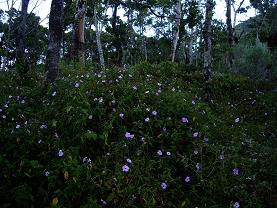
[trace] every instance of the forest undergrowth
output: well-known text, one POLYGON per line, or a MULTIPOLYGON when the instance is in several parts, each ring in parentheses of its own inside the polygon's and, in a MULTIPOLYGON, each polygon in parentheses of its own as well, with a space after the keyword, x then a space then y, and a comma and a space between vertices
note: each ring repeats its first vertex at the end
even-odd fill
POLYGON ((212 100, 209 104, 203 100, 203 76, 190 66, 167 63, 155 65, 143 63, 128 69, 118 68, 101 69, 87 65, 82 71, 77 67, 65 65, 61 69, 60 75, 55 85, 44 86, 43 71, 30 71, 26 79, 22 81, 14 71, 0 73, 0 201, 0 207, 182 207, 214 207, 247 208, 277 207, 277 153, 276 149, 277 121, 277 93, 273 91, 275 86, 269 82, 252 80, 226 74, 215 74, 209 83, 212 100))

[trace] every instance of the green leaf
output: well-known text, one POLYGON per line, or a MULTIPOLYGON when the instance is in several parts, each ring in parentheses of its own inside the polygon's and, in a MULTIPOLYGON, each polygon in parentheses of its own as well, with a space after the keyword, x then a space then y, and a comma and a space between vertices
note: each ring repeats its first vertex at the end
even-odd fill
POLYGON ((36 160, 31 160, 30 163, 32 167, 37 167, 38 165, 38 161, 36 160))
POLYGON ((98 137, 96 133, 92 131, 88 130, 84 135, 85 138, 90 140, 91 139, 95 141, 97 138, 98 137))
POLYGON ((74 108, 72 106, 68 106, 67 108, 66 106, 66 111, 68 114, 71 110, 72 109, 74 108))
POLYGON ((57 123, 57 121, 56 120, 52 120, 52 127, 56 127, 57 123))

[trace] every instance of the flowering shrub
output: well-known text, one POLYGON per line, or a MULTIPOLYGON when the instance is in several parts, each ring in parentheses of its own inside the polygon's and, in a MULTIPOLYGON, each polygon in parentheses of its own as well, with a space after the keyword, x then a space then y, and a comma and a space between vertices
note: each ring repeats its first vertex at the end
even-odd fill
POLYGON ((208 104, 203 101, 202 78, 198 73, 188 73, 180 66, 170 69, 171 64, 151 65, 145 63, 129 69, 111 69, 101 70, 88 68, 87 71, 80 72, 65 66, 56 85, 45 87, 43 83, 43 71, 30 74, 27 82, 20 82, 13 72, 0 72, 0 158, 0 207, 180 207, 277 207, 276 188, 276 177, 277 155, 275 150, 277 118, 276 107, 277 96, 264 85, 245 79, 226 76, 217 76, 209 83, 212 91, 213 102, 208 104))

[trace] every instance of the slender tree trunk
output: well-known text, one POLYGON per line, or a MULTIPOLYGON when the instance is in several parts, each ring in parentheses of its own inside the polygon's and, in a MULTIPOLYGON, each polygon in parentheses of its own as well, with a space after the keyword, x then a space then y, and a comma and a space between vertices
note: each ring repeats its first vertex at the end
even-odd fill
POLYGON ((22 0, 22 4, 20 20, 18 31, 16 39, 16 67, 21 76, 22 75, 28 72, 28 67, 26 63, 24 51, 25 49, 25 38, 26 24, 27 12, 28 8, 29 0, 22 0))
POLYGON ((189 42, 189 64, 191 64, 193 59, 193 47, 194 37, 194 33, 193 28, 191 28, 189 42))
MULTIPOLYGON (((5 50, 5 55, 3 59, 3 64, 2 69, 3 67, 4 71, 9 64, 9 57, 8 59, 10 45, 11 39, 11 34, 12 30, 11 25, 12 20, 12 16, 9 12, 8 19, 8 32, 6 41, 8 46, 8 49, 5 50)), ((15 1, 13 0, 11 2, 11 7, 9 3, 10 1, 11 0, 6 0, 8 11, 13 8, 14 8, 15 1)))
POLYGON ((180 34, 180 30, 181 16, 181 11, 182 7, 181 0, 178 0, 178 2, 176 6, 176 32, 174 36, 173 42, 172 51, 171 61, 174 62, 175 62, 176 53, 177 49, 178 42, 180 34))
POLYGON ((131 50, 132 50, 132 46, 134 43, 134 35, 132 23, 133 17, 133 12, 132 10, 128 10, 127 13, 127 24, 129 35, 130 38, 128 38, 127 43, 126 51, 125 55, 124 60, 123 62, 127 64, 133 65, 134 64, 133 62, 133 58, 131 50))
POLYGON ((204 52, 203 56, 204 60, 203 70, 205 90, 205 99, 208 101, 212 100, 211 99, 210 88, 209 90, 208 82, 210 78, 212 70, 212 46, 211 35, 212 37, 211 30, 211 24, 213 12, 213 0, 207 0, 206 3, 206 7, 205 18, 203 35, 204 43, 204 52))
MULTIPOLYGON (((88 40, 89 43, 92 43, 94 38, 93 36, 94 34, 93 35, 92 25, 94 25, 93 21, 93 17, 90 21, 91 21, 89 25, 88 40)), ((93 58, 95 54, 92 46, 91 48, 90 46, 89 51, 89 57, 92 59, 93 58)))
POLYGON ((147 45, 146 41, 147 41, 146 37, 143 35, 142 39, 143 37, 143 49, 144 53, 145 61, 148 61, 148 56, 147 45))
POLYGON ((63 28, 62 39, 62 57, 64 60, 65 56, 65 28, 63 28))
POLYGON ((119 29, 116 23, 117 23, 117 13, 119 4, 118 2, 114 5, 114 9, 112 17, 112 29, 115 36, 115 45, 114 45, 116 49, 116 64, 119 66, 123 65, 122 64, 122 56, 123 54, 122 45, 119 33, 119 29))
POLYGON ((84 63, 85 57, 84 53, 85 35, 85 29, 84 31, 85 25, 85 21, 86 5, 86 1, 84 0, 77 0, 75 20, 74 21, 73 41, 73 49, 72 54, 74 59, 81 62, 82 63, 84 63))
POLYGON ((233 25, 233 29, 236 25, 237 15, 239 12, 245 0, 242 0, 239 5, 237 9, 236 9, 233 1, 232 4, 234 14, 233 25))
POLYGON ((229 50, 228 55, 229 68, 232 69, 233 61, 233 57, 232 50, 234 43, 233 29, 232 25, 231 12, 231 7, 232 3, 231 1, 233 0, 226 0, 226 8, 227 6, 226 15, 226 21, 228 37, 229 50))
POLYGON ((63 4, 64 0, 52 0, 51 7, 51 9, 49 19, 49 43, 46 57, 45 72, 45 76, 46 82, 51 83, 55 82, 56 79, 58 75, 58 68, 60 56, 60 52, 62 39, 63 25, 63 4))
POLYGON ((142 53, 143 51, 143 56, 141 57, 144 57, 144 61, 147 61, 148 59, 147 49, 146 44, 146 37, 144 35, 144 28, 145 30, 143 23, 144 22, 141 22, 140 27, 140 33, 139 31, 140 39, 140 49, 142 53))
POLYGON ((96 6, 94 6, 94 22, 96 33, 96 38, 98 53, 100 61, 101 66, 104 67, 105 67, 105 64, 103 50, 101 40, 101 28, 99 28, 99 22, 97 17, 96 6))

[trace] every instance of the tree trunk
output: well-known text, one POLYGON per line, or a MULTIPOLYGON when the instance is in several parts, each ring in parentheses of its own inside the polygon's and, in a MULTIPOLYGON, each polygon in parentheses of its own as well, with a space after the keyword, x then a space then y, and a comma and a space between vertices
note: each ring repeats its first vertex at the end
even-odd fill
POLYGON ((204 63, 203 70, 205 90, 205 99, 208 101, 212 100, 211 99, 210 88, 209 90, 208 82, 210 78, 212 69, 212 46, 211 35, 212 37, 211 30, 211 24, 213 12, 213 0, 207 0, 206 3, 206 7, 205 18, 203 35, 204 43, 204 55, 203 53, 204 63))
POLYGON ((142 59, 145 59, 142 61, 148 61, 148 56, 146 42, 146 37, 144 35, 144 30, 145 30, 143 22, 142 22, 139 27, 140 27, 140 33, 139 31, 140 39, 139 37, 140 41, 140 49, 143 54, 142 57, 142 59))
POLYGON ((226 21, 228 37, 229 51, 228 60, 229 58, 229 68, 232 69, 233 61, 232 49, 234 44, 233 30, 232 26, 231 11, 231 0, 226 0, 226 8, 227 6, 226 15, 226 21))
POLYGON ((94 6, 94 22, 96 33, 96 38, 98 53, 100 61, 101 66, 104 67, 105 67, 105 64, 103 50, 101 40, 101 28, 99 28, 99 22, 97 17, 96 6, 94 6))
POLYGON ((117 3, 114 5, 114 9, 112 17, 112 29, 115 36, 115 41, 114 45, 116 49, 116 64, 121 67, 122 63, 123 52, 121 40, 119 32, 119 29, 117 25, 116 26, 117 20, 117 14, 119 3, 117 3))
POLYGON ((129 9, 127 12, 127 24, 129 35, 129 39, 128 37, 127 44, 125 54, 123 61, 124 64, 128 64, 132 65, 136 62, 133 61, 132 50, 132 45, 134 45, 134 35, 132 23, 133 21, 133 10, 129 9))
MULTIPOLYGON (((12 27, 11 29, 12 21, 12 16, 10 12, 8 15, 8 32, 6 41, 8 48, 5 49, 5 56, 3 58, 3 62, 2 69, 5 70, 9 67, 9 52, 11 45, 10 47, 11 43, 11 39, 12 27)), ((6 0, 7 2, 8 11, 13 8, 14 8, 15 1, 13 0, 11 2, 11 7, 9 4, 9 0, 6 0)))
POLYGON ((192 27, 191 30, 189 40, 189 64, 191 64, 193 59, 193 48, 194 36, 194 32, 192 27))
POLYGON ((82 63, 84 63, 85 57, 84 53, 85 35, 85 29, 84 31, 85 25, 85 21, 86 5, 86 1, 84 0, 77 0, 76 10, 75 21, 74 19, 73 43, 73 47, 72 54, 74 59, 81 62, 82 63))
POLYGON ((239 13, 239 12, 245 0, 241 0, 241 1, 237 9, 235 8, 235 4, 234 3, 236 2, 232 2, 233 10, 234 14, 233 25, 233 29, 236 25, 237 14, 239 13))
POLYGON ((58 68, 60 56, 60 52, 62 39, 63 25, 63 0, 52 0, 51 7, 51 9, 49 19, 49 43, 46 57, 45 72, 45 76, 46 82, 51 83, 55 82, 56 79, 58 75, 58 68))
POLYGON ((181 11, 182 7, 181 0, 178 0, 178 2, 176 6, 176 32, 174 36, 173 42, 172 51, 171 61, 174 62, 175 62, 175 60, 177 48, 180 32, 181 15, 181 11))
POLYGON ((24 51, 25 51, 25 40, 26 22, 27 12, 28 8, 29 0, 22 0, 22 4, 20 20, 18 31, 16 39, 16 67, 20 75, 27 73, 28 69, 28 67, 26 63, 24 51))

